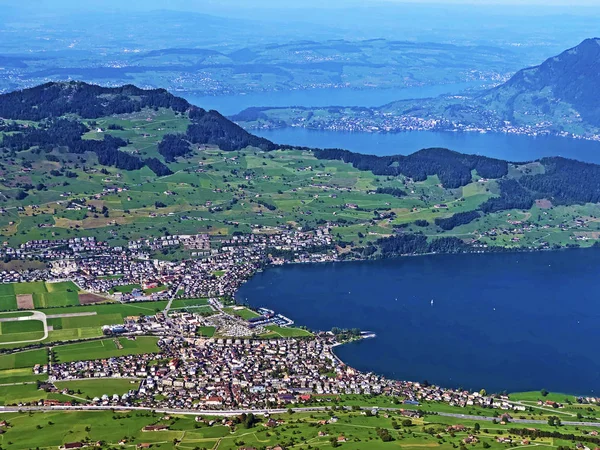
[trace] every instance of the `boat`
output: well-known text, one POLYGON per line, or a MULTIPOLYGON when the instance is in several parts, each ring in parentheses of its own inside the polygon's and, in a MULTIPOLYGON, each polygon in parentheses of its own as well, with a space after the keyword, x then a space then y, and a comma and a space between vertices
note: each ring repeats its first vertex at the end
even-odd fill
POLYGON ((434 304, 434 300, 432 299, 430 303, 432 307, 434 304))

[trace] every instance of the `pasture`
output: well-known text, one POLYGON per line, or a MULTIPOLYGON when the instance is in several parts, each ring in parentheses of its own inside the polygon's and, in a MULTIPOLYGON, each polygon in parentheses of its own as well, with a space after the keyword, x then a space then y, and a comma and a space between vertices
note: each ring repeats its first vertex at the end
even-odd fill
POLYGON ((126 379, 88 379, 84 380, 73 380, 56 382, 55 385, 61 390, 66 388, 73 392, 75 396, 80 397, 93 399, 95 397, 100 397, 103 395, 107 395, 111 396, 115 394, 120 396, 131 390, 137 390, 139 386, 139 381, 126 379))
POLYGON ((48 308, 79 305, 79 299, 78 294, 79 290, 75 284, 71 282, 58 282, 54 283, 37 281, 38 282, 32 282, 5 284, 0 284, 0 311, 8 311, 20 309, 33 309, 48 308))
MULTIPOLYGON (((221 450, 237 450, 241 448, 262 448, 280 446, 287 448, 365 448, 377 450, 396 448, 415 450, 426 448, 449 450, 459 447, 468 436, 476 436, 478 443, 475 448, 488 448, 492 450, 504 450, 510 446, 497 442, 497 437, 509 437, 508 428, 524 428, 528 425, 508 424, 504 425, 481 422, 476 432, 476 421, 431 415, 405 422, 400 412, 384 412, 368 417, 359 411, 303 412, 273 415, 281 424, 272 430, 264 426, 266 419, 257 415, 257 423, 251 430, 239 425, 232 429, 216 424, 210 427, 202 423, 196 423, 193 416, 165 415, 148 411, 97 411, 93 412, 71 411, 24 414, 10 413, 3 416, 10 425, 1 439, 3 448, 11 449, 40 447, 55 448, 68 442, 101 441, 105 447, 117 447, 119 441, 125 438, 125 446, 133 448, 143 443, 151 444, 153 448, 213 448, 221 450), (143 427, 155 424, 165 425, 168 429, 160 432, 142 432, 143 427), (463 425, 464 431, 447 431, 450 425, 463 425), (385 430, 391 439, 386 443, 379 436, 385 430), (338 421, 329 421, 332 415, 337 417, 338 421)), ((537 438, 530 443, 541 450, 552 449, 559 445, 571 446, 574 442, 557 439, 537 438)), ((592 431, 591 427, 566 427, 561 427, 560 432, 581 436, 592 431)), ((547 425, 536 425, 543 430, 550 429, 547 425)), ((512 446, 521 445, 521 439, 512 438, 517 442, 512 446)), ((34 391, 22 394, 31 396, 38 393, 34 391)))
POLYGON ((36 349, 34 350, 29 350, 8 354, 4 354, 0 355, 0 370, 5 370, 23 368, 31 368, 37 364, 43 365, 48 363, 48 349, 36 349))
POLYGON ((44 337, 44 325, 41 320, 17 320, 5 322, 0 322, 0 344, 25 341, 23 342, 39 340, 44 337))
POLYGON ((70 344, 61 345, 54 347, 54 353, 53 360, 57 362, 67 362, 85 360, 103 359, 112 357, 151 353, 156 353, 160 350, 156 343, 160 340, 156 337, 144 336, 138 336, 134 340, 123 337, 88 341, 70 344))

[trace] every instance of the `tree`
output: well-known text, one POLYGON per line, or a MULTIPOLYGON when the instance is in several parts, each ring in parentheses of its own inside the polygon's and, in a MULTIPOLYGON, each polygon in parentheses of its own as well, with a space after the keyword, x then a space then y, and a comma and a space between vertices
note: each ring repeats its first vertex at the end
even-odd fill
POLYGON ((543 397, 546 397, 549 393, 546 389, 542 389, 540 392, 543 397))
POLYGON ((479 431, 480 429, 480 425, 479 423, 475 423, 474 426, 474 431, 479 431))
POLYGON ((559 417, 555 416, 550 416, 548 419, 548 425, 550 426, 554 426, 558 427, 561 426, 561 420, 559 417))

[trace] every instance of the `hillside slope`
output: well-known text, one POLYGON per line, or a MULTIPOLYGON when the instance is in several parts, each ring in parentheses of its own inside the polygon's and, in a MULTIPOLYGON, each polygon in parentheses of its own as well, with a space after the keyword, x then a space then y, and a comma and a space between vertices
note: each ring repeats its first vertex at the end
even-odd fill
POLYGON ((532 116, 539 120, 547 120, 554 119, 559 126, 561 121, 581 122, 595 127, 600 126, 600 103, 597 98, 597 94, 600 90, 600 38, 586 40, 577 46, 549 59, 537 66, 521 70, 505 83, 481 96, 478 100, 481 104, 490 108, 500 105, 501 117, 506 120, 521 122, 530 122, 525 116, 532 116))

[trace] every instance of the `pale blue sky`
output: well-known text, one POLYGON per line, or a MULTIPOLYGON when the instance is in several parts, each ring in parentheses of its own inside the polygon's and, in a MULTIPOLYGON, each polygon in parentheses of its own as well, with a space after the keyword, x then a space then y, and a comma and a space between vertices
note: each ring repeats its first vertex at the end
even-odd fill
POLYGON ((291 8, 334 8, 354 6, 366 6, 389 5, 407 3, 423 5, 437 5, 468 4, 482 6, 490 5, 497 6, 507 5, 512 7, 519 6, 567 6, 571 7, 575 5, 585 6, 600 7, 599 0, 304 0, 300 1, 294 0, 131 0, 124 2, 120 0, 104 0, 97 2, 83 2, 79 0, 28 0, 24 3, 15 2, 11 0, 0 0, 0 5, 22 9, 40 8, 57 10, 67 8, 73 10, 104 10, 108 8, 119 8, 143 10, 168 9, 186 10, 200 12, 207 10, 235 8, 258 8, 270 7, 278 9, 291 8))

